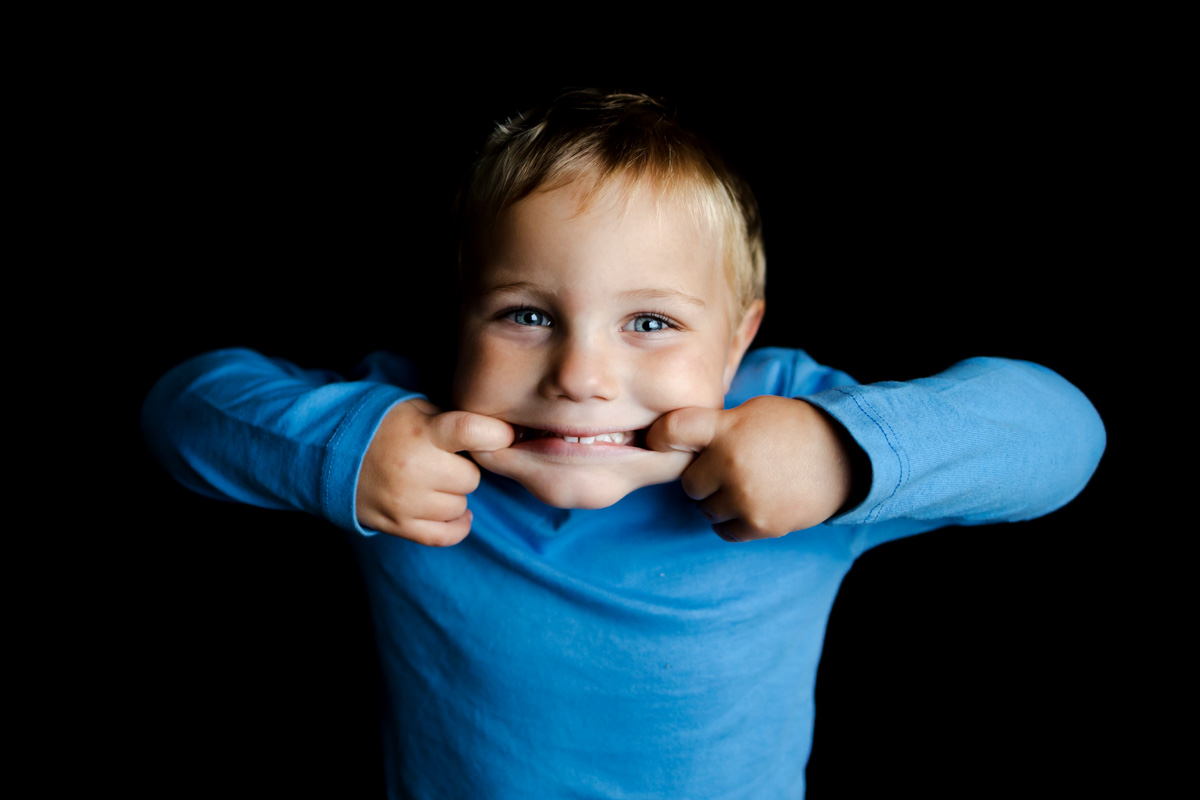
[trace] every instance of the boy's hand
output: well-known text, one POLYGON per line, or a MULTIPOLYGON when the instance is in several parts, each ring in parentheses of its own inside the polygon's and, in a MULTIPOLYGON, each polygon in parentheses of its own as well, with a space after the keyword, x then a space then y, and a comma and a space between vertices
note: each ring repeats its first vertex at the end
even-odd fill
POLYGON ((847 502, 852 487, 851 448, 856 447, 836 422, 814 406, 800 400, 761 395, 731 410, 684 408, 665 414, 647 432, 647 447, 656 450, 685 450, 700 453, 682 475, 683 490, 698 502, 719 536, 730 542, 780 536, 825 522, 847 502))
POLYGON ((431 546, 447 546, 459 543, 470 531, 472 515, 467 509, 466 495, 475 490, 480 482, 480 468, 456 452, 498 450, 513 444, 514 432, 511 425, 491 417, 462 411, 443 412, 423 399, 413 399, 396 405, 384 419, 371 442, 360 471, 356 497, 357 518, 363 526, 431 546))

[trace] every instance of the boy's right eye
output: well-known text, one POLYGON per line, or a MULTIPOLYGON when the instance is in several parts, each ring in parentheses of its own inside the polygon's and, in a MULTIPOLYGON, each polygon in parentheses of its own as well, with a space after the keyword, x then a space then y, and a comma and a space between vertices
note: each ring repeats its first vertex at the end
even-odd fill
POLYGON ((507 313, 507 318, 520 325, 529 326, 550 326, 551 322, 548 316, 539 310, 525 308, 527 309, 520 309, 507 313))

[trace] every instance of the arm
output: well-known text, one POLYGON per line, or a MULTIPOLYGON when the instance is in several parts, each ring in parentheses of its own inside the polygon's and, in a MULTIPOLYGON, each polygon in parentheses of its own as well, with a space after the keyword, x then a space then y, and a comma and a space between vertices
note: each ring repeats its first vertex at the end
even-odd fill
POLYGON ((1066 504, 1082 490, 1097 467, 1106 439, 1103 424, 1086 396, 1059 375, 1034 363, 991 358, 967 359, 930 379, 830 388, 802 398, 835 418, 871 459, 871 479, 864 501, 829 522, 844 525, 865 525, 861 549, 914 532, 947 525, 1025 520, 1044 515, 1066 504))
POLYGON ((486 451, 510 446, 514 432, 506 423, 468 412, 441 412, 422 398, 392 384, 410 380, 404 362, 382 353, 373 355, 363 364, 363 381, 345 382, 332 372, 300 370, 293 365, 246 350, 224 350, 197 357, 172 370, 158 382, 144 403, 142 421, 146 440, 160 462, 181 484, 208 496, 271 508, 300 510, 322 516, 340 527, 365 534, 380 531, 428 545, 452 545, 468 535, 472 518, 465 498, 479 483, 479 467, 455 453, 466 450, 486 451))
POLYGON ((203 354, 172 369, 152 388, 142 408, 142 433, 155 457, 178 482, 205 496, 278 509, 300 510, 323 516, 342 528, 361 531, 355 512, 356 488, 362 459, 381 421, 396 404, 419 396, 386 382, 401 376, 400 361, 375 355, 366 364, 366 380, 346 383, 333 373, 302 370, 290 364, 241 348, 203 354))
POLYGON ((844 375, 817 366, 804 353, 762 352, 748 366, 754 380, 737 385, 729 400, 747 402, 722 412, 689 409, 666 416, 654 433, 654 445, 703 451, 684 476, 684 489, 704 507, 720 533, 739 539, 775 536, 823 522, 859 526, 859 551, 882 541, 944 525, 1026 519, 1049 512, 1073 498, 1092 475, 1104 445, 1104 428, 1087 398, 1058 375, 1032 363, 974 358, 931 378, 905 383, 855 385, 844 375), (854 456, 859 447, 867 459, 853 477, 865 499, 838 513, 850 495, 854 456), (749 397, 755 394, 775 394, 783 397, 749 397))

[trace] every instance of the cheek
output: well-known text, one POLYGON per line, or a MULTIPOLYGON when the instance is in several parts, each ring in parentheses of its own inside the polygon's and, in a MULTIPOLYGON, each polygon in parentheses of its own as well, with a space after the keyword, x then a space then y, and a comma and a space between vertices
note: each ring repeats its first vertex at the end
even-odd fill
POLYGON ((506 399, 504 389, 518 383, 515 371, 519 362, 502 347, 484 337, 465 337, 460 347, 454 382, 453 401, 456 409, 488 413, 490 405, 503 404, 506 399))
POLYGON ((724 400, 724 370, 725 360, 719 347, 697 345, 693 346, 664 349, 653 354, 642 362, 638 377, 638 384, 643 403, 663 412, 690 406, 721 408, 724 400))

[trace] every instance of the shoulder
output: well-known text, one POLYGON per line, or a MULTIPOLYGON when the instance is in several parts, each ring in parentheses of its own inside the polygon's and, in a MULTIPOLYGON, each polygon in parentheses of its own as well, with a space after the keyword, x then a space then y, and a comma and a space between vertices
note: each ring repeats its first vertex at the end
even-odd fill
POLYGON ((811 394, 838 386, 852 385, 857 383, 844 372, 819 364, 803 350, 770 347, 753 350, 746 354, 732 383, 726 398, 726 407, 730 408, 739 405, 754 396, 767 395, 794 397, 811 394))

